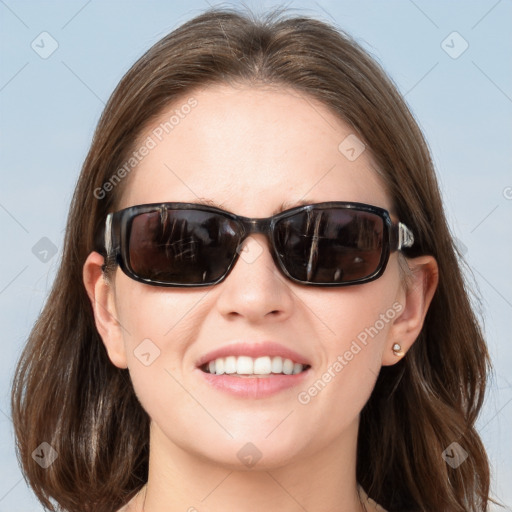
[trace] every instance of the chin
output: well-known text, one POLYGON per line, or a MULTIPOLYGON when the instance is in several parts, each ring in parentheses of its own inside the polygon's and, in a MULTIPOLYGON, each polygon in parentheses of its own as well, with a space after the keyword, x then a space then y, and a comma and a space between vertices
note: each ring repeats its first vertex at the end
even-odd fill
POLYGON ((291 435, 289 430, 281 427, 282 431, 277 430, 269 435, 267 429, 260 429, 254 428, 235 431, 231 430, 232 438, 224 432, 214 434, 212 430, 202 433, 197 431, 188 433, 186 438, 178 440, 168 439, 174 444, 190 455, 218 467, 223 467, 231 471, 262 470, 277 469, 299 460, 308 451, 315 450, 311 439, 306 439, 304 435, 291 435))

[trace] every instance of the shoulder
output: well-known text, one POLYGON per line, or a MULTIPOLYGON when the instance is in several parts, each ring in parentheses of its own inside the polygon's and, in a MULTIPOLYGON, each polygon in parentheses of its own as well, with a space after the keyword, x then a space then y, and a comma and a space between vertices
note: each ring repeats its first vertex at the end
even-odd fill
POLYGON ((139 512, 140 509, 137 507, 135 498, 129 501, 129 502, 115 512, 139 512))
POLYGON ((143 512, 143 503, 145 495, 145 486, 143 486, 125 505, 115 512, 143 512))
POLYGON ((359 490, 361 498, 362 501, 366 508, 367 512, 389 512, 381 506, 368 496, 364 489, 360 486, 359 485, 359 490))

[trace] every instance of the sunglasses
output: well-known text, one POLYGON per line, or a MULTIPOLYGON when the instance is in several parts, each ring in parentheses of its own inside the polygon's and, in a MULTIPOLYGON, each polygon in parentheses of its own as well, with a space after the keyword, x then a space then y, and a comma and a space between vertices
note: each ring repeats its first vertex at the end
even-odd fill
POLYGON ((325 202, 292 208, 267 218, 246 218, 215 207, 192 203, 165 203, 137 205, 107 215, 105 227, 105 248, 108 260, 116 262, 127 276, 137 281, 151 285, 169 287, 197 287, 218 284, 226 278, 239 258, 244 240, 250 235, 260 233, 267 237, 273 260, 284 276, 296 283, 318 286, 344 286, 365 283, 376 279, 384 273, 391 252, 413 246, 414 240, 413 233, 402 223, 393 223, 387 210, 366 204, 347 202, 325 202))

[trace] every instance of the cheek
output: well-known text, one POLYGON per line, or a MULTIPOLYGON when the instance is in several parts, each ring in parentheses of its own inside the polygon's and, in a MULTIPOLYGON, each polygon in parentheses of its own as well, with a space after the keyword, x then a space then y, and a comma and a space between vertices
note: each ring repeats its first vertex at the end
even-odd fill
MULTIPOLYGON (((161 425, 176 425, 180 423, 180 418, 189 418, 197 415, 197 405, 185 390, 188 386, 183 380, 183 363, 192 340, 196 339, 201 322, 202 311, 199 302, 202 295, 172 292, 142 285, 138 285, 135 290, 127 287, 119 301, 119 319, 123 326, 123 341, 130 376, 137 398, 151 418, 161 425)), ((178 439, 182 435, 186 438, 187 427, 179 428, 173 435, 178 439)))
POLYGON ((381 366, 383 350, 387 346, 386 342, 394 310, 383 304, 382 297, 378 300, 345 302, 343 307, 328 309, 331 318, 330 327, 337 333, 334 342, 323 345, 324 355, 323 361, 307 384, 299 390, 297 395, 298 417, 305 418, 304 426, 308 425, 306 418, 315 418, 315 422, 322 426, 323 443, 327 445, 357 422, 360 413, 373 391, 381 366), (381 313, 387 319, 382 320, 381 313))
POLYGON ((135 282, 118 270, 116 277, 116 307, 117 319, 121 325, 122 334, 127 350, 134 348, 145 339, 150 339, 162 350, 170 339, 180 339, 187 330, 193 325, 192 318, 197 315, 200 308, 195 307, 200 303, 203 294, 196 291, 192 292, 181 290, 151 286, 135 282))
POLYGON ((179 291, 143 285, 121 275, 116 280, 116 307, 117 319, 120 325, 128 367, 136 390, 141 392, 152 387, 157 391, 163 387, 163 382, 169 381, 171 374, 177 370, 182 363, 187 349, 191 341, 195 339, 199 330, 203 313, 200 305, 204 292, 179 291))
POLYGON ((308 298, 308 304, 325 326, 328 333, 319 347, 322 356, 315 375, 316 380, 299 398, 299 403, 343 401, 345 405, 352 404, 356 407, 362 407, 371 393, 382 364, 382 355, 389 345, 388 337, 391 326, 404 306, 397 301, 399 286, 398 273, 391 271, 380 279, 358 287, 348 288, 322 294, 316 293, 308 298))
POLYGON ((308 299, 307 303, 329 330, 330 335, 326 337, 324 345, 331 355, 335 351, 350 349, 352 342, 356 342, 363 347, 367 348, 366 352, 374 352, 373 348, 383 344, 390 328, 399 311, 403 306, 396 302, 399 288, 396 280, 383 278, 359 286, 349 287, 332 292, 317 293, 308 299))

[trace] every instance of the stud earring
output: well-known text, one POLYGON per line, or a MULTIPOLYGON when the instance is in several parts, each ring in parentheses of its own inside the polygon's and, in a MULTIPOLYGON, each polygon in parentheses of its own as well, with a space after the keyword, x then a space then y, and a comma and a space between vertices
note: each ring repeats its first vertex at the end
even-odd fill
POLYGON ((398 357, 402 357, 404 354, 404 353, 400 344, 396 343, 395 343, 392 348, 394 355, 398 357))

